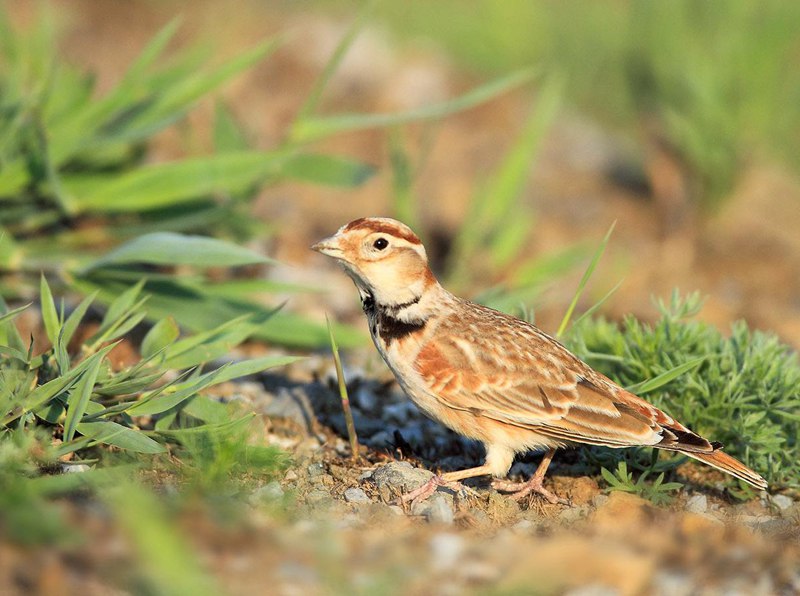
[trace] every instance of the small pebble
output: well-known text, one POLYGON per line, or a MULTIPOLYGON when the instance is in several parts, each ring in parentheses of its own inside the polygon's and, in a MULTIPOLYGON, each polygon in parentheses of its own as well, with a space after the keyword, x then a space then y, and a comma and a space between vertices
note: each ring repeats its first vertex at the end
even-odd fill
POLYGON ((685 508, 689 512, 698 514, 702 514, 706 512, 708 508, 708 504, 707 497, 702 494, 695 494, 687 500, 685 508))
POLYGON ((308 465, 307 470, 309 477, 316 477, 322 475, 324 472, 324 465, 318 462, 308 465))
POLYGON ((360 488, 356 487, 352 487, 345 490, 344 495, 344 499, 349 503, 369 503, 370 500, 365 491, 360 488))
POLYGON ((373 472, 371 479, 379 489, 389 488, 398 490, 402 492, 407 492, 416 489, 433 477, 433 473, 429 471, 413 467, 409 462, 403 461, 395 461, 376 468, 373 472))
POLYGON ((326 490, 313 490, 308 492, 305 497, 306 501, 309 505, 322 506, 326 506, 333 502, 331 495, 326 490))
POLYGON ((771 497, 772 503, 776 506, 782 511, 784 511, 792 507, 794 503, 793 499, 785 495, 778 494, 771 497))
POLYGON ((450 525, 454 522, 454 512, 452 507, 445 496, 439 493, 435 493, 425 501, 416 505, 412 510, 412 514, 424 516, 429 523, 434 523, 450 525))
POLYGON ((574 507, 569 507, 560 512, 559 516, 559 520, 567 524, 571 524, 578 521, 584 517, 586 511, 583 507, 573 506, 574 507))
POLYGON ((288 482, 293 482, 297 480, 298 480, 298 476, 295 470, 289 469, 284 476, 284 480, 288 482))
POLYGON ((61 469, 62 473, 81 473, 90 471, 90 466, 83 464, 62 464, 61 469))
POLYGON ((609 500, 609 496, 605 494, 600 494, 595 496, 592 500, 593 505, 597 508, 604 506, 609 500))

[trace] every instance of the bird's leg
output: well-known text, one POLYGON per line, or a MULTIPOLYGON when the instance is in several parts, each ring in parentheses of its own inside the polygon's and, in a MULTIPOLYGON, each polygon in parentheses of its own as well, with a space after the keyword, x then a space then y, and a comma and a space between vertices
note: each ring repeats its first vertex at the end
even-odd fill
POLYGON ((496 490, 513 493, 509 496, 515 500, 519 500, 532 492, 542 495, 550 504, 569 504, 566 500, 558 497, 550 491, 544 488, 543 481, 546 472, 555 453, 555 449, 551 448, 544 454, 543 458, 534 474, 527 482, 517 483, 505 481, 495 481, 491 484, 496 490))
POLYGON ((398 501, 404 503, 411 502, 412 506, 416 503, 424 500, 430 496, 436 491, 438 487, 447 487, 457 492, 469 490, 458 481, 465 479, 483 475, 491 474, 491 467, 485 463, 484 465, 464 470, 456 471, 434 476, 428 481, 419 487, 404 495, 398 501))

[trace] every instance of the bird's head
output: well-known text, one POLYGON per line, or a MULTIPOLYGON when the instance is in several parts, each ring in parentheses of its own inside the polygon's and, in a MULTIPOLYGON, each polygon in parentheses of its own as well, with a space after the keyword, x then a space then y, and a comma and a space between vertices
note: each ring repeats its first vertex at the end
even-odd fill
POLYGON ((369 292, 379 304, 388 305, 403 304, 419 298, 428 287, 437 283, 429 268, 425 249, 418 237, 408 226, 394 219, 373 217, 354 220, 338 230, 336 234, 313 245, 312 249, 337 259, 361 291, 369 292))

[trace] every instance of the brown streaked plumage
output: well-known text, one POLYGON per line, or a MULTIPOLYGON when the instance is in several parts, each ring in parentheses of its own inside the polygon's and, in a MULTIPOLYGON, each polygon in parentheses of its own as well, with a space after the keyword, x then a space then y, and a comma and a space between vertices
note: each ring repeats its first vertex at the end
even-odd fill
POLYGON ((527 483, 496 482, 498 489, 515 491, 517 497, 536 491, 552 501, 558 499, 542 486, 542 479, 556 448, 581 443, 613 447, 649 446, 683 453, 764 490, 768 485, 760 475, 721 451, 722 444, 707 441, 662 411, 598 373, 534 325, 486 307, 455 297, 441 286, 430 271, 424 247, 414 232, 402 223, 388 218, 361 218, 342 227, 335 235, 316 244, 313 249, 337 259, 357 286, 376 347, 409 397, 429 416, 462 435, 482 442, 486 448, 486 462, 478 467, 446 474, 411 494, 417 498, 433 492, 436 482, 450 482, 486 474, 505 477, 516 454, 533 449, 548 450, 540 467, 527 483))

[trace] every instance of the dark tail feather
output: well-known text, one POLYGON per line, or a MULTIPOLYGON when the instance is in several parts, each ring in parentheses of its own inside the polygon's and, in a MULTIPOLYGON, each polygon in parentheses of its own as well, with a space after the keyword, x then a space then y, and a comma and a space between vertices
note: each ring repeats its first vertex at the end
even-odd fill
POLYGON ((736 459, 718 449, 712 452, 695 452, 681 451, 682 453, 729 474, 761 490, 766 490, 768 485, 765 479, 736 459))

